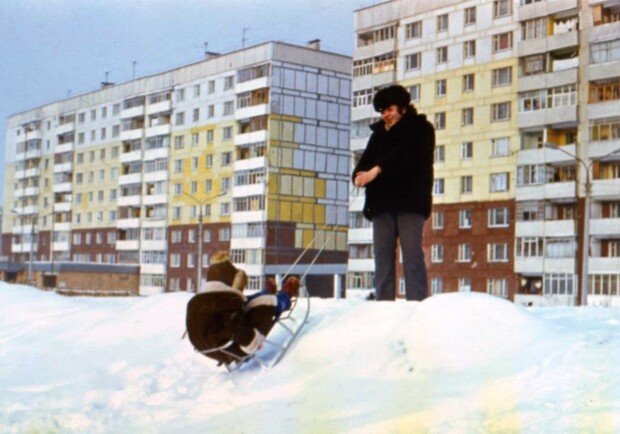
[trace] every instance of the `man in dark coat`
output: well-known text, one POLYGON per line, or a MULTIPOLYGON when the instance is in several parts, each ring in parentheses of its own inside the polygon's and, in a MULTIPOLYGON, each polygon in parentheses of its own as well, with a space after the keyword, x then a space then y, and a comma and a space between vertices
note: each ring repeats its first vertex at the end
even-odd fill
POLYGON ((392 85, 377 92, 373 100, 374 109, 381 113, 382 119, 371 126, 372 132, 365 150, 354 170, 352 178, 355 186, 365 188, 364 216, 373 223, 376 296, 377 300, 395 300, 395 271, 396 243, 398 238, 401 247, 407 300, 421 300, 427 297, 427 277, 422 248, 422 237, 424 221, 430 216, 432 203, 433 167, 433 156, 435 144, 435 130, 431 123, 410 104, 410 94, 401 85, 392 85))

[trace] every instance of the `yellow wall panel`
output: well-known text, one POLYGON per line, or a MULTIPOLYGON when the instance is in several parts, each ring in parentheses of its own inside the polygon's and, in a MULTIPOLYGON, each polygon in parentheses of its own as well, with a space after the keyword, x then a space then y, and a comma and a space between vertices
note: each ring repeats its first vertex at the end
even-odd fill
POLYGON ((325 222, 325 206, 323 205, 314 205, 314 222, 319 225, 323 225, 325 222))
POLYGON ((327 197, 326 196, 326 183, 324 179, 317 179, 319 178, 315 179, 315 194, 318 199, 327 197))
POLYGON ((310 203, 307 203, 303 204, 303 222, 306 223, 313 223, 314 221, 314 204, 310 203))
POLYGON ((280 207, 279 220, 284 221, 291 221, 292 217, 292 207, 290 202, 282 201, 280 203, 280 207))
POLYGON ((303 216, 303 207, 301 203, 293 203, 292 206, 291 220, 295 222, 302 222, 303 216))

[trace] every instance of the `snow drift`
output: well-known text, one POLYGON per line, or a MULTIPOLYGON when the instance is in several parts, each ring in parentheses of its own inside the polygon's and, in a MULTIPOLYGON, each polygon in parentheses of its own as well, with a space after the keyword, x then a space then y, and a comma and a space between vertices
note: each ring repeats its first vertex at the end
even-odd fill
POLYGON ((344 300, 313 299, 310 321, 283 361, 272 370, 247 370, 231 375, 194 351, 187 339, 183 340, 185 307, 191 294, 173 293, 143 298, 69 298, 23 286, 0 284, 0 432, 117 433, 262 433, 333 432, 378 433, 419 432, 442 433, 507 432, 543 433, 620 432, 620 311, 612 309, 582 308, 523 309, 510 302, 482 294, 452 293, 432 297, 421 303, 395 302, 369 302, 356 297, 344 300))

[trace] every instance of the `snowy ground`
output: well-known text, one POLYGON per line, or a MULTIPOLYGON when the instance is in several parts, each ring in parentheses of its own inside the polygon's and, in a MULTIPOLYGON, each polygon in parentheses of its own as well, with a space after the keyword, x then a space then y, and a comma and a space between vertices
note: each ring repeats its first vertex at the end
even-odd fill
POLYGON ((444 294, 419 303, 368 302, 358 298, 343 300, 313 300, 310 320, 296 344, 280 364, 270 371, 260 369, 231 375, 194 351, 187 340, 182 340, 187 293, 175 293, 143 298, 69 298, 27 287, 0 283, 0 433, 371 433, 620 433, 620 310, 597 308, 551 308, 526 310, 497 298, 480 294, 444 294))

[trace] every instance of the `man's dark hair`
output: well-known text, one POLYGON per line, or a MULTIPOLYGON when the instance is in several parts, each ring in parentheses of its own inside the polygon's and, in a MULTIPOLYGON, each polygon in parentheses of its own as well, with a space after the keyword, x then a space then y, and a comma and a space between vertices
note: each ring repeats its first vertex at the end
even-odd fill
POLYGON ((411 95, 402 85, 392 85, 391 86, 381 89, 376 93, 373 99, 373 104, 375 111, 379 112, 393 105, 395 105, 401 109, 408 107, 411 101, 411 95))

